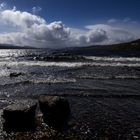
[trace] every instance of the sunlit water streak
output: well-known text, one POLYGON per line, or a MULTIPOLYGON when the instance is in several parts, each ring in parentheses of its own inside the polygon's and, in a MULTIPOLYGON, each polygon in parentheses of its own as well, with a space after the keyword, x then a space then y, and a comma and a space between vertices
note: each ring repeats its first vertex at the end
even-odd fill
POLYGON ((41 66, 45 67, 43 66, 50 67, 71 67, 69 68, 74 67, 72 68, 78 67, 82 67, 91 66, 91 67, 95 66, 99 66, 106 67, 104 66, 117 67, 140 67, 140 63, 138 63, 138 62, 134 64, 133 63, 125 64, 127 63, 115 62, 98 62, 100 63, 96 62, 85 62, 87 63, 83 62, 46 62, 40 61, 42 62, 38 61, 30 61, 26 62, 26 61, 24 62, 0 62, 0 66, 5 66, 5 65, 10 67, 15 66, 41 66))

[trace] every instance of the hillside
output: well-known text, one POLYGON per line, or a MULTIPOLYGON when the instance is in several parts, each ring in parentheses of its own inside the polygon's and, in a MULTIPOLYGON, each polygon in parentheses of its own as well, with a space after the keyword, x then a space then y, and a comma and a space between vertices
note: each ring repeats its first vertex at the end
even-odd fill
POLYGON ((9 44, 0 44, 0 49, 33 49, 33 47, 23 46, 16 46, 9 44))
MULTIPOLYGON (((136 40, 131 42, 118 44, 110 45, 103 45, 91 46, 79 47, 75 47, 65 48, 57 50, 57 52, 69 54, 83 55, 92 56, 90 55, 99 56, 121 56, 136 57, 140 57, 140 39, 136 40)), ((0 49, 37 49, 37 48, 26 46, 20 47, 22 46, 17 46, 4 44, 0 44, 0 49)), ((52 50, 54 50, 53 48, 52 50)))
POLYGON ((69 48, 64 50, 65 53, 69 53, 83 55, 87 55, 104 56, 136 56, 140 57, 140 39, 138 40, 127 43, 124 43, 112 45, 93 46, 85 47, 77 47, 69 48))

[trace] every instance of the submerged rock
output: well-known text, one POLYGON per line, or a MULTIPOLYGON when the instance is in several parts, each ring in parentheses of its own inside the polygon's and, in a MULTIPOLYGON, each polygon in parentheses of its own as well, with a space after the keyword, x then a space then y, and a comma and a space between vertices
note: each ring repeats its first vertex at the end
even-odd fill
POLYGON ((46 123, 50 126, 56 128, 60 128, 66 124, 71 111, 70 112, 70 107, 69 103, 65 98, 56 96, 50 96, 42 95, 41 97, 40 95, 39 101, 40 109, 43 114, 43 118, 45 123, 46 123))
POLYGON ((3 127, 4 125, 4 130, 9 131, 27 131, 35 128, 35 112, 37 105, 37 103, 32 101, 23 101, 25 102, 21 102, 10 105, 3 109, 3 116, 4 120, 3 127))
POLYGON ((10 73, 10 77, 12 78, 13 77, 17 77, 25 75, 24 74, 20 72, 21 73, 10 73))

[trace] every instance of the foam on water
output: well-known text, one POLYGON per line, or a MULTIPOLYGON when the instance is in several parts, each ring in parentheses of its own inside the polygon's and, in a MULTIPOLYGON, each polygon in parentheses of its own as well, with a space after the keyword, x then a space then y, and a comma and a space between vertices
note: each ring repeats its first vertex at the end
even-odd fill
POLYGON ((112 61, 117 62, 115 61, 119 62, 117 61, 124 62, 140 62, 140 58, 134 57, 129 58, 131 57, 99 57, 89 56, 85 56, 84 58, 89 60, 93 60, 106 61, 112 61))
POLYGON ((9 76, 9 71, 8 71, 4 69, 0 69, 0 77, 4 77, 9 76))
POLYGON ((65 67, 72 68, 81 67, 92 66, 90 67, 97 66, 101 66, 105 67, 103 66, 118 67, 140 67, 140 63, 139 62, 135 63, 131 63, 115 62, 51 62, 35 61, 23 61, 21 62, 0 62, 0 66, 4 66, 5 65, 9 67, 18 66, 35 66, 50 67, 65 67))
POLYGON ((38 84, 45 84, 52 83, 50 84, 63 83, 75 83, 76 81, 76 79, 71 79, 61 78, 51 79, 47 78, 49 79, 41 79, 29 80, 29 83, 38 84))
POLYGON ((97 76, 99 77, 95 76, 81 76, 77 77, 79 76, 76 77, 82 79, 87 79, 100 80, 104 80, 117 79, 140 79, 140 76, 125 76, 121 75, 123 76, 97 76))

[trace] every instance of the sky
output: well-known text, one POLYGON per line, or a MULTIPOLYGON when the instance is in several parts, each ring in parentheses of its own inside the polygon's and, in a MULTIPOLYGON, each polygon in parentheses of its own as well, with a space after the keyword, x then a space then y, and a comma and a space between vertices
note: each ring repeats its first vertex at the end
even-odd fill
POLYGON ((139 31, 140 23, 140 1, 138 0, 0 0, 0 44, 10 44, 23 46, 46 47, 62 47, 98 45, 114 44, 131 41, 140 38, 140 29, 139 31))

